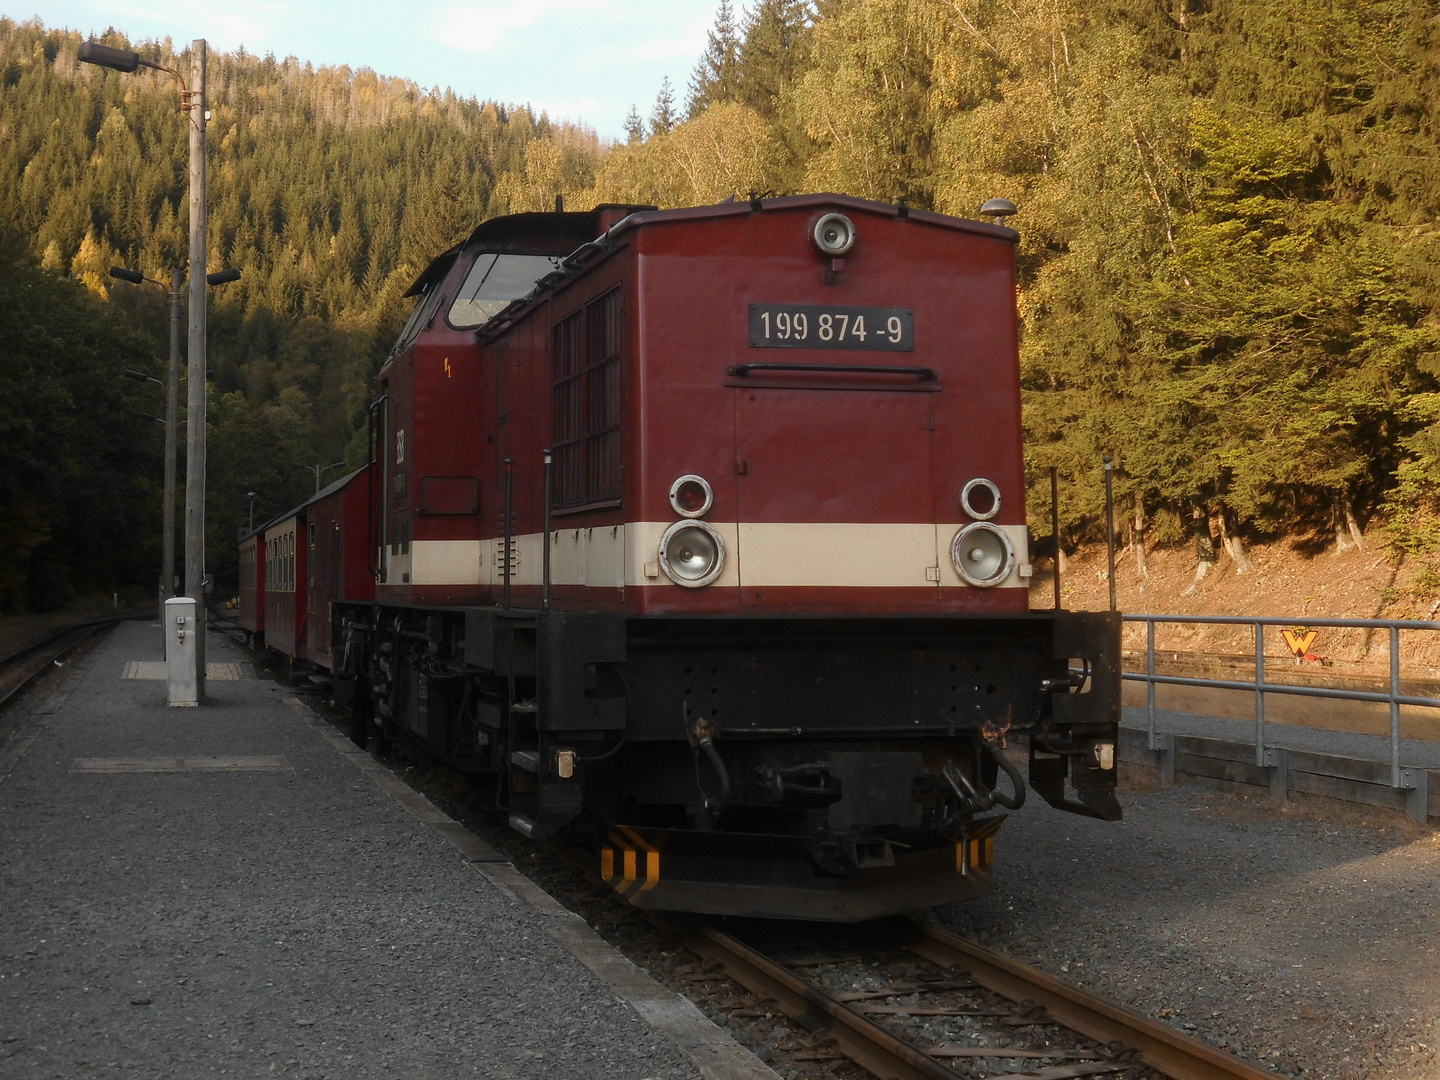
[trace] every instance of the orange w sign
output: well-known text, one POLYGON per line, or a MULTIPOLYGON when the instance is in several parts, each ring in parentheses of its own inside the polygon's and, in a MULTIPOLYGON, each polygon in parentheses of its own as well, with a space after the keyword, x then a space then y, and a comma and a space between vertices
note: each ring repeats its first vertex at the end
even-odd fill
POLYGON ((1293 629, 1287 628, 1282 630, 1282 635, 1286 643, 1297 659, 1303 659, 1309 652, 1318 635, 1318 631, 1311 628, 1298 627, 1293 629))

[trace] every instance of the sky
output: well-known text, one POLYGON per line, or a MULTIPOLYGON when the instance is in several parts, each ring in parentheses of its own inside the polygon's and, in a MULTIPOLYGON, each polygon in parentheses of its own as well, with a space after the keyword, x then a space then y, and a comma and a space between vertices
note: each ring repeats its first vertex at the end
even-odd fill
POLYGON ((212 49, 292 56, 316 65, 369 67, 381 74, 411 79, 425 87, 450 87, 461 96, 534 106, 556 118, 585 123, 603 138, 619 138, 632 102, 648 118, 663 78, 668 75, 682 106, 687 82, 704 46, 719 0, 476 0, 405 5, 379 0, 224 0, 192 7, 169 0, 32 0, 0 0, 0 14, 21 22, 38 17, 48 28, 68 28, 95 36, 112 26, 135 42, 171 37, 178 46, 202 36, 212 49))

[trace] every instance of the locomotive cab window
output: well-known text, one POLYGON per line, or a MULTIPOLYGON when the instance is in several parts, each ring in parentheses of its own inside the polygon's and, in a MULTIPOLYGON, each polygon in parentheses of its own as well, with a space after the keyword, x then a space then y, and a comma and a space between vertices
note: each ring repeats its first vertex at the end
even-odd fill
POLYGON ((620 440, 622 301, 618 286, 557 323, 554 328, 553 357, 553 442, 555 458, 555 506, 572 507, 620 498, 621 490, 621 447, 620 440))
POLYGON ((560 258, 551 256, 482 253, 471 268, 450 306, 447 319, 451 327, 457 329, 472 329, 480 326, 501 311, 513 301, 528 294, 540 279, 559 268, 560 258))

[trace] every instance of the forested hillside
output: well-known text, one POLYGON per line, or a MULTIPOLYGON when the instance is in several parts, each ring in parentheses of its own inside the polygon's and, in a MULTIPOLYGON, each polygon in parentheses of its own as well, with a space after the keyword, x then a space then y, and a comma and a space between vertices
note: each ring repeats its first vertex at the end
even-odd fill
MULTIPOLYGON (((209 270, 236 266, 243 278, 212 293, 209 358, 211 372, 208 537, 211 567, 224 583, 233 564, 236 528, 247 520, 247 491, 256 491, 257 521, 288 507, 313 490, 313 472, 295 468, 364 457, 360 431, 373 374, 408 311, 401 296, 427 262, 488 216, 506 212, 521 190, 504 179, 527 164, 574 187, 591 179, 602 148, 592 132, 555 124, 528 111, 469 100, 363 70, 313 68, 296 60, 210 53, 209 270)), ((126 365, 163 376, 168 338, 164 289, 120 283, 107 276, 108 267, 123 264, 168 282, 170 269, 188 258, 187 141, 172 79, 154 71, 122 76, 76 62, 79 35, 0 19, 0 221, 47 271, 80 281, 119 326, 148 331, 148 353, 82 372, 131 413, 163 413, 160 388, 119 378, 126 365)), ((61 448, 5 430, 0 431, 0 519, 23 520, 6 490, 12 459, 43 460, 61 448)), ((140 480, 160 475, 163 428, 138 418, 139 430, 114 448, 140 480)), ((68 589, 108 589, 128 583, 84 562, 59 562, 68 589)), ((54 500, 27 493, 28 505, 52 507, 37 529, 61 537, 67 525, 54 500)), ((146 57, 188 71, 189 55, 155 43, 137 43, 146 57)), ((0 371, 22 379, 25 360, 0 340, 0 371)), ((0 608, 24 602, 25 590, 0 587, 0 608)), ((24 579, 29 548, 5 548, 24 579)), ((83 377, 62 363, 53 376, 69 387, 83 377)), ((11 317, 45 322, 52 313, 39 309, 11 317)), ((135 581, 149 588, 157 576, 149 569, 135 581)), ((103 40, 125 48, 132 44, 113 32, 103 40)))
POLYGON ((613 152, 597 175, 597 196, 707 202, 734 190, 834 190, 972 216, 987 197, 1006 196, 1019 203, 1025 414, 1035 532, 1048 534, 1048 467, 1059 467, 1067 542, 1102 536, 1102 454, 1115 455, 1120 510, 1133 540, 1195 543, 1202 562, 1225 552, 1244 570, 1246 539, 1289 534, 1311 550, 1360 542, 1365 526, 1380 520, 1401 549, 1432 553, 1440 544, 1433 506, 1440 474, 1440 228, 1440 5, 1433 0, 1296 4, 1265 0, 1164 0, 1147 3, 1040 0, 766 0, 740 19, 724 5, 690 89, 690 120, 613 152))
MULTIPOLYGON (((1134 540, 1194 544, 1200 562, 1228 556, 1244 569, 1246 540, 1289 535, 1312 551, 1353 543, 1378 522, 1401 551, 1440 551, 1440 229, 1440 0, 1292 4, 1269 0, 1166 0, 1136 4, 1063 0, 760 0, 744 11, 721 4, 707 49, 678 100, 667 83, 646 119, 633 112, 627 142, 614 147, 533 114, 355 71, 242 55, 212 55, 211 268, 239 266, 245 277, 213 297, 212 552, 229 546, 250 489, 261 492, 257 513, 278 509, 314 484, 290 463, 332 463, 351 451, 370 376, 404 309, 398 297, 425 261, 489 214, 606 200, 688 205, 756 191, 832 190, 972 216, 987 197, 1008 196, 1020 205, 1022 360, 1036 533, 1048 532, 1048 467, 1060 468, 1066 544, 1100 537, 1101 455, 1115 455, 1121 514, 1134 540)), ((76 278, 163 343, 163 294, 110 282, 104 268, 122 262, 156 276, 185 255, 183 135, 171 85, 160 76, 107 74, 75 64, 76 36, 0 20, 0 211, 48 270, 76 278)))

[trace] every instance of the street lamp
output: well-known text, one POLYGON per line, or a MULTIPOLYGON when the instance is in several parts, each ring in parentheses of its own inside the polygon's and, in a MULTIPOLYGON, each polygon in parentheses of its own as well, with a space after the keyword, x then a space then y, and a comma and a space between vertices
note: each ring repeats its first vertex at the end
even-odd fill
MULTIPOLYGON (((163 537, 160 606, 163 624, 164 604, 174 593, 176 482, 176 444, 178 429, 178 392, 180 372, 180 300, 182 293, 182 271, 178 268, 173 269, 169 287, 163 281, 147 278, 141 272, 121 267, 111 267, 109 272, 112 277, 135 284, 150 283, 167 289, 170 312, 170 350, 168 380, 166 387, 166 418, 163 509, 163 537)), ((148 376, 126 368, 124 376, 133 379, 160 382, 148 376)))
POLYGON ((254 529, 253 522, 254 499, 258 496, 256 491, 250 491, 246 493, 249 501, 249 529, 252 533, 254 529))
MULTIPOLYGON (((167 289, 170 309, 170 359, 168 384, 133 369, 124 369, 122 375, 133 380, 150 382, 167 386, 166 411, 165 469, 163 505, 163 548, 160 599, 162 615, 165 600, 174 595, 174 561, 176 462, 176 442, 178 430, 178 386, 180 378, 180 299, 182 295, 182 275, 179 268, 172 269, 171 282, 168 286, 163 281, 146 277, 142 272, 122 267, 110 267, 109 274, 114 278, 134 284, 153 284, 167 289)), ((206 283, 213 286, 240 280, 240 270, 231 268, 206 275, 206 283)))
MULTIPOLYGON (((186 485, 185 592, 196 600, 196 701, 204 699, 205 660, 204 545, 206 370, 206 182, 205 150, 207 42, 201 38, 192 42, 192 90, 179 72, 140 57, 138 53, 84 41, 76 54, 79 61, 126 73, 134 72, 141 66, 168 73, 181 84, 181 110, 187 114, 189 134, 189 223, 190 227, 189 364, 187 458, 186 485)), ((167 432, 175 432, 179 424, 167 424, 167 432)), ((173 279, 178 292, 179 270, 173 279)))
POLYGON ((298 469, 310 470, 314 473, 315 493, 318 494, 320 487, 320 477, 324 471, 344 466, 347 462, 345 461, 340 461, 329 465, 322 466, 318 464, 314 465, 309 465, 301 463, 292 463, 292 467, 298 469))

